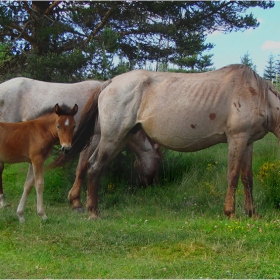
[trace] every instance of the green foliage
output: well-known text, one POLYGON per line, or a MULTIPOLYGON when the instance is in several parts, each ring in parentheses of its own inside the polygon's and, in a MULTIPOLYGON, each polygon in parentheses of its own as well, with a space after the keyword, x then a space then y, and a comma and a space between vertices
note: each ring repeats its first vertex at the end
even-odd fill
POLYGON ((11 44, 7 43, 3 43, 5 44, 0 44, 0 64, 10 60, 12 56, 11 48, 11 44))
POLYGON ((27 65, 23 74, 28 77, 31 77, 38 80, 48 81, 63 82, 75 82, 79 81, 83 79, 86 68, 85 66, 89 58, 86 54, 75 48, 73 51, 67 53, 59 54, 49 53, 43 56, 36 53, 29 55, 27 61, 27 65))
POLYGON ((69 81, 82 79, 95 75, 104 79, 111 78, 114 74, 116 66, 114 62, 117 58, 130 64, 129 69, 142 68, 148 63, 159 62, 172 63, 185 70, 198 71, 203 71, 212 65, 211 59, 212 55, 204 55, 203 52, 211 50, 214 46, 205 43, 206 35, 217 30, 228 32, 258 27, 259 23, 253 14, 246 14, 247 8, 258 7, 265 9, 274 7, 274 3, 263 1, 250 2, 242 1, 165 1, 161 2, 141 1, 71 1, 1 1, 0 6, 0 39, 4 44, 11 43, 14 59, 8 64, 0 64, 0 75, 5 79, 22 74, 29 77, 52 81, 69 81), (46 69, 46 76, 42 74, 46 69))
POLYGON ((267 200, 273 204, 276 208, 280 208, 280 160, 276 160, 271 162, 266 162, 260 167, 259 172, 257 175, 257 177, 260 181, 264 190, 264 196, 265 194, 267 200))
POLYGON ((115 53, 119 47, 119 44, 120 36, 115 33, 112 28, 106 27, 105 26, 102 35, 102 37, 103 45, 107 52, 111 53, 115 53))

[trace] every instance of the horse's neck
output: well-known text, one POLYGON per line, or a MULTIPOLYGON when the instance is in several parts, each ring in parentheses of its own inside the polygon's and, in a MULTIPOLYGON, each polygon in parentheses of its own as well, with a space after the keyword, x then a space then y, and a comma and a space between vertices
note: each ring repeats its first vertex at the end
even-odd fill
POLYGON ((44 115, 36 119, 28 121, 27 122, 33 123, 33 124, 36 128, 36 130, 41 131, 46 137, 48 134, 51 139, 52 137, 54 142, 56 142, 58 140, 58 136, 56 126, 56 114, 53 113, 51 114, 44 115))
POLYGON ((277 138, 280 139, 280 100, 279 95, 271 91, 269 91, 268 98, 268 130, 276 135, 277 138))

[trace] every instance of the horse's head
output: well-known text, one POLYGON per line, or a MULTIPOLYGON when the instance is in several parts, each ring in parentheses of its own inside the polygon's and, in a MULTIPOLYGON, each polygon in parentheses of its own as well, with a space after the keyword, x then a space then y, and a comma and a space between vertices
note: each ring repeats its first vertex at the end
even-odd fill
POLYGON ((72 146, 72 140, 76 123, 74 119, 74 117, 78 110, 78 106, 76 103, 75 106, 70 110, 66 110, 62 108, 57 104, 56 103, 54 110, 58 117, 57 116, 56 127, 57 133, 60 143, 62 151, 66 154, 71 148, 72 146))

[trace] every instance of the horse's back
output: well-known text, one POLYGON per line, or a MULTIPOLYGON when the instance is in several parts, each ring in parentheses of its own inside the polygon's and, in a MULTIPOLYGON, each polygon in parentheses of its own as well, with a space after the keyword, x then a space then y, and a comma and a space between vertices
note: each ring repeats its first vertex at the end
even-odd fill
POLYGON ((76 83, 53 83, 40 81, 23 77, 17 77, 0 84, 0 121, 11 122, 16 122, 28 120, 35 117, 47 108, 53 106, 57 103, 61 105, 64 104, 71 107, 76 103, 80 109, 76 117, 78 119, 79 119, 82 109, 86 102, 92 94, 95 89, 102 84, 101 82, 92 80, 76 83))

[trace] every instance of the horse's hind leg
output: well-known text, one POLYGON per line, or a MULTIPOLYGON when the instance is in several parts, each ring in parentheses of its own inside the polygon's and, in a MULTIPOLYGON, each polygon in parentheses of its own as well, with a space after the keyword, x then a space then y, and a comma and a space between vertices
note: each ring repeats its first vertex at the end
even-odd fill
POLYGON ((254 206, 253 197, 253 189, 252 168, 252 162, 253 144, 250 144, 245 151, 242 159, 241 172, 241 180, 244 186, 244 196, 245 194, 244 207, 245 213, 250 217, 254 216, 258 216, 258 215, 255 210, 254 206))
POLYGON ((81 152, 79 158, 78 164, 76 170, 76 175, 74 183, 68 195, 68 199, 72 207, 72 210, 78 212, 83 212, 83 207, 81 202, 81 198, 82 184, 87 172, 88 160, 92 154, 95 149, 97 145, 95 145, 95 141, 92 141, 89 147, 81 152))
POLYGON ((24 210, 27 198, 32 189, 32 188, 34 185, 34 179, 33 168, 31 164, 30 163, 26 179, 23 190, 23 193, 18 206, 17 210, 17 214, 20 222, 24 222, 25 221, 24 216, 24 210))

